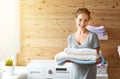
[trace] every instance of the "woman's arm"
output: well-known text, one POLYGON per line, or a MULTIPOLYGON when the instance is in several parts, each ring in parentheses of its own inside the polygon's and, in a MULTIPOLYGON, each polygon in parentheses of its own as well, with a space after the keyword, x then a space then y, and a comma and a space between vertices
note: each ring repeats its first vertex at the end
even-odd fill
POLYGON ((100 47, 99 49, 99 47, 94 49, 98 50, 97 51, 99 57, 97 58, 96 63, 97 64, 101 63, 102 59, 99 54, 100 47))
POLYGON ((95 48, 97 52, 97 53, 99 57, 99 53, 100 47, 96 48, 95 48))

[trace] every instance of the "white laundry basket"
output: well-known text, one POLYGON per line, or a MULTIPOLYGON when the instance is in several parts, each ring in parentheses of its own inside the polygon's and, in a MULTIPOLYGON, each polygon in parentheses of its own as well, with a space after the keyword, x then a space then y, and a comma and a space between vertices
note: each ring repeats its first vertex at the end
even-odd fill
POLYGON ((106 60, 104 64, 101 64, 101 63, 97 65, 97 74, 107 74, 108 65, 108 61, 107 63, 106 60))

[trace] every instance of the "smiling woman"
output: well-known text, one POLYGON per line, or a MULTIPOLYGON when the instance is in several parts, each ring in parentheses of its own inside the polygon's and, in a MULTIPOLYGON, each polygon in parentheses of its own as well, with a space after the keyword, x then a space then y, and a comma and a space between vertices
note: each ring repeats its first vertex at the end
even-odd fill
MULTIPOLYGON (((98 37, 95 33, 92 32, 87 30, 86 28, 90 19, 90 11, 86 8, 79 8, 76 12, 76 21, 77 31, 74 33, 70 35, 69 34, 68 41, 68 48, 74 48, 78 49, 87 48, 96 49, 99 56, 99 50, 100 46, 99 42, 98 37)), ((92 64, 76 64, 76 67, 79 72, 79 74, 78 72, 76 76, 78 77, 75 79, 96 79, 96 64, 94 63, 92 64)), ((101 62, 101 57, 97 58, 96 62, 97 64, 101 62)))

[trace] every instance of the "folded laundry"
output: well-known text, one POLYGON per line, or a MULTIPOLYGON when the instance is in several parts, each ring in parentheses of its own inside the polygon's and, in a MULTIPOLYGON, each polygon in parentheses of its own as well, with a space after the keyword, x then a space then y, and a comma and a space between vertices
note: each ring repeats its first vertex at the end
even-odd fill
MULTIPOLYGON (((95 51, 91 49, 83 48, 82 51, 86 52, 84 53, 81 52, 81 50, 70 48, 65 48, 64 51, 59 53, 55 55, 55 61, 56 61, 58 65, 62 65, 66 63, 67 62, 71 62, 79 64, 91 64, 96 63, 96 60, 98 57, 97 53, 95 54, 96 51, 95 51), (94 52, 90 54, 90 52, 87 52, 83 50, 91 50, 91 52, 94 52), (73 53, 70 52, 71 50, 72 52, 73 53), (75 52, 77 54, 74 54, 75 52), (74 53, 73 52, 74 49, 74 53), (79 53, 80 51, 81 53, 79 53)), ((102 59, 101 63, 99 64, 104 65, 105 64, 105 60, 101 50, 99 52, 99 57, 103 58, 102 59)))
MULTIPOLYGON (((62 58, 63 59, 57 60, 57 58, 55 58, 55 60, 57 62, 58 65, 64 65, 66 62, 72 62, 72 63, 76 63, 76 64, 93 64, 96 63, 96 60, 80 60, 80 59, 76 59, 76 58, 62 58)), ((97 67, 98 69, 101 69, 101 66, 104 66, 105 63, 105 61, 103 56, 101 52, 100 56, 102 59, 101 63, 97 65, 97 67), (100 66, 100 67, 99 66, 100 66)), ((96 72, 101 73, 101 71, 99 70, 96 72)), ((56 57, 56 56, 55 56, 56 57)), ((106 67, 106 66, 105 66, 106 67)))
POLYGON ((55 60, 58 61, 65 58, 73 58, 81 60, 95 60, 99 57, 98 56, 97 54, 91 55, 90 54, 88 55, 82 54, 84 55, 80 54, 82 55, 78 55, 68 54, 64 52, 61 52, 57 54, 56 53, 55 60))
POLYGON ((105 27, 103 26, 94 26, 88 25, 86 28, 89 30, 97 32, 104 32, 105 31, 105 27))
POLYGON ((81 60, 73 58, 64 58, 58 61, 57 62, 58 65, 64 65, 67 61, 72 62, 78 64, 92 64, 96 63, 96 60, 86 60, 88 61, 84 60, 81 60))
POLYGON ((66 48, 65 47, 64 52, 68 54, 79 55, 97 55, 97 51, 95 49, 85 48, 80 49, 70 48, 66 48))
POLYGON ((104 26, 97 26, 99 27, 88 25, 86 28, 90 31, 96 33, 98 35, 106 35, 106 31, 104 26))

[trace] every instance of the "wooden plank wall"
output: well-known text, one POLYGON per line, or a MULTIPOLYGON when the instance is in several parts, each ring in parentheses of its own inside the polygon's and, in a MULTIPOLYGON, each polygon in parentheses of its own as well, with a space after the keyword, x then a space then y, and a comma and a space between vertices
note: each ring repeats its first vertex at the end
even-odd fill
POLYGON ((21 11, 21 39, 22 37, 21 45, 22 49, 20 53, 17 54, 17 65, 27 65, 27 63, 34 59, 53 59, 56 53, 57 53, 64 50, 63 49, 67 46, 67 36, 75 31, 75 19, 74 12, 80 7, 85 7, 89 9, 92 13, 90 24, 93 25, 97 26, 101 25, 105 26, 106 29, 109 37, 109 40, 104 41, 100 41, 101 46, 101 50, 102 50, 105 57, 106 61, 108 61, 109 65, 108 71, 109 75, 109 79, 119 79, 120 77, 120 60, 117 53, 117 46, 120 45, 120 34, 119 36, 120 30, 120 0, 20 0, 21 2, 21 7, 20 5, 21 11))

